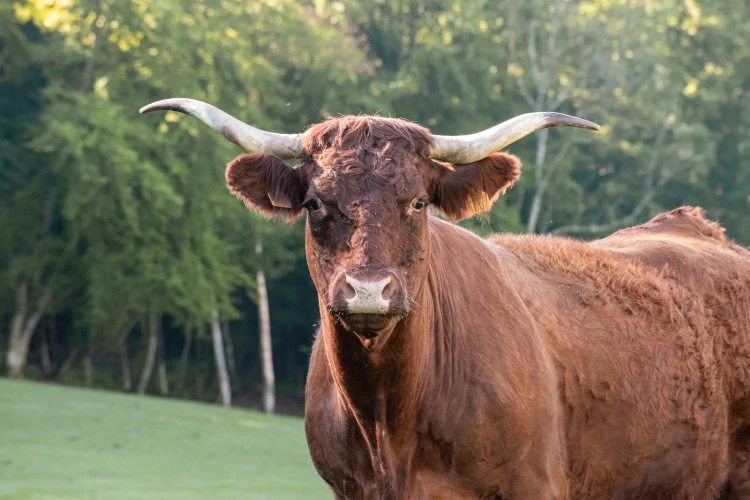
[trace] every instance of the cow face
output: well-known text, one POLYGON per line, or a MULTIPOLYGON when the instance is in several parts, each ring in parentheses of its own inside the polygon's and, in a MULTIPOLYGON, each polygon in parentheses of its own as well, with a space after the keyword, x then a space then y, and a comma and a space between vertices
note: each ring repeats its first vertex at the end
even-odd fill
POLYGON ((395 326, 416 307, 427 277, 430 251, 428 211, 435 210, 456 221, 486 209, 518 177, 520 164, 514 156, 494 154, 480 161, 463 165, 442 164, 427 158, 432 136, 424 129, 400 120, 366 117, 342 117, 311 127, 302 138, 306 153, 297 167, 291 168, 276 157, 262 154, 243 154, 229 164, 226 174, 229 189, 253 209, 269 217, 281 217, 291 221, 306 210, 306 256, 311 275, 318 292, 322 313, 330 315, 338 327, 357 336, 368 350, 382 348, 395 326))

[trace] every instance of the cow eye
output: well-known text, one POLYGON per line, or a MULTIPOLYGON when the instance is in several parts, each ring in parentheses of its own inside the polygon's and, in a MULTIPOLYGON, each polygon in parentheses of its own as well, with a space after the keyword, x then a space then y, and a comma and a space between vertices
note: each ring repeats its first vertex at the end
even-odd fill
POLYGON ((419 211, 423 209, 426 205, 426 201, 421 198, 417 198, 413 200, 411 205, 412 207, 415 211, 419 211))
POLYGON ((307 203, 308 208, 312 211, 317 211, 321 209, 322 208, 322 204, 320 200, 316 198, 311 198, 307 203))

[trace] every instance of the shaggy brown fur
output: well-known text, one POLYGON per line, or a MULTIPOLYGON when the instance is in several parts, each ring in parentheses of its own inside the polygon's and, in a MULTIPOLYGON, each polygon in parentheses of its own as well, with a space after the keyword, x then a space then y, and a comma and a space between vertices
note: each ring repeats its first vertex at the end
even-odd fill
POLYGON ((719 225, 706 220, 701 209, 684 207, 592 243, 557 237, 496 235, 484 240, 419 208, 423 199, 450 218, 461 219, 483 210, 518 178, 520 163, 514 157, 500 153, 470 165, 444 165, 426 159, 431 137, 425 129, 400 120, 344 116, 310 128, 303 139, 307 155, 295 170, 267 155, 243 155, 227 166, 228 187, 250 207, 270 216, 293 218, 307 208, 306 254, 321 309, 321 326, 314 342, 306 394, 306 431, 313 464, 338 499, 707 499, 718 497, 723 487, 726 498, 750 498, 750 252, 727 239, 719 225), (387 315, 351 315, 342 307, 343 273, 374 280, 390 275, 395 283, 387 315))

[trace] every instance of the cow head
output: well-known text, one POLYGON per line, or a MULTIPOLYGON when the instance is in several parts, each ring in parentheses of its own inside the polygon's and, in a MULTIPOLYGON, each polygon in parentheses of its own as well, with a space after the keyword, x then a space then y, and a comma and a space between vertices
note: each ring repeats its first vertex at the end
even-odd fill
POLYGON ((597 130, 597 124, 558 113, 534 113, 520 116, 478 134, 457 137, 432 135, 428 130, 403 120, 361 116, 336 117, 312 127, 300 135, 276 134, 258 130, 205 103, 186 99, 169 99, 146 106, 141 112, 170 109, 197 117, 251 153, 239 156, 225 169, 228 188, 250 208, 266 216, 293 220, 306 210, 306 254, 310 272, 318 293, 322 314, 329 314, 341 330, 354 333, 368 350, 381 349, 396 325, 408 315, 426 279, 430 248, 427 214, 430 207, 456 221, 489 209, 493 201, 519 177, 520 163, 514 156, 495 152, 536 130, 552 126, 575 126, 597 130), (299 166, 289 167, 282 159, 300 158, 299 166))

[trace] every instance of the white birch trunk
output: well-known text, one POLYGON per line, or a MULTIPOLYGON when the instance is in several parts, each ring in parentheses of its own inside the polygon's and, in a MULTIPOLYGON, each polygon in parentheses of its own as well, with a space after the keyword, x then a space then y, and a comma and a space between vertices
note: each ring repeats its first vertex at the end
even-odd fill
POLYGON ((229 322, 225 320, 222 324, 222 331, 225 349, 228 370, 230 378, 230 383, 234 394, 238 390, 239 379, 237 375, 234 354, 233 343, 229 328, 229 322))
POLYGON ((164 343, 163 335, 159 331, 159 344, 158 371, 160 394, 165 397, 169 395, 169 390, 166 366, 165 362, 164 343))
MULTIPOLYGON (((43 285, 37 280, 36 285, 39 290, 39 299, 33 312, 29 310, 29 282, 25 281, 14 288, 15 302, 15 309, 11 323, 11 328, 8 346, 7 359, 8 375, 12 378, 23 378, 23 369, 26 365, 30 343, 37 325, 48 306, 51 299, 51 291, 49 287, 43 285)), ((45 208, 45 215, 43 223, 44 230, 49 231, 57 194, 57 187, 49 188, 45 208)))
POLYGON ((159 384, 160 390, 161 395, 165 397, 169 395, 169 390, 167 374, 166 367, 164 359, 160 359, 158 365, 159 384))
POLYGON ((152 375, 158 345, 157 330, 158 327, 157 322, 158 315, 152 315, 149 322, 149 334, 146 358, 140 379, 137 392, 142 395, 145 394, 147 387, 152 375))
POLYGON ((223 341, 218 311, 215 304, 212 309, 212 340, 215 357, 216 366, 222 404, 223 406, 227 407, 231 406, 231 388, 225 358, 223 341))
MULTIPOLYGON (((275 407, 275 380, 273 364, 269 309, 266 282, 264 273, 261 268, 257 273, 258 297, 260 337, 261 355, 262 367, 264 382, 263 398, 264 404, 264 411, 269 414, 274 413, 275 407)), ((262 254, 262 246, 259 242, 256 246, 256 252, 258 255, 262 254)))
POLYGON ((8 375, 11 378, 23 378, 23 369, 25 365, 25 361, 27 357, 27 353, 22 348, 21 344, 10 342, 6 360, 8 375))
POLYGON ((547 187, 547 183, 543 171, 546 158, 548 131, 549 130, 545 129, 535 134, 537 143, 536 150, 536 156, 535 160, 537 173, 537 180, 527 223, 527 230, 530 234, 536 232, 540 213, 541 212, 543 197, 547 187))
POLYGON ((49 288, 43 288, 36 308, 33 313, 29 314, 28 307, 28 283, 24 282, 15 289, 16 307, 11 323, 10 333, 7 356, 7 366, 9 378, 22 378, 28 355, 29 346, 34 332, 51 297, 49 288))

